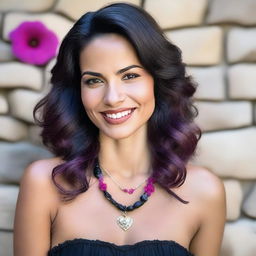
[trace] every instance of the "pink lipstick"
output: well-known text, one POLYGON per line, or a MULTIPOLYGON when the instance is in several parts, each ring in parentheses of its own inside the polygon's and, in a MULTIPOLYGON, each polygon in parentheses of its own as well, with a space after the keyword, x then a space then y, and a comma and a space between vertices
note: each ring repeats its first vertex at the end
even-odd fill
POLYGON ((102 112, 101 113, 106 122, 107 122, 110 124, 116 125, 119 124, 123 123, 131 117, 133 113, 136 108, 119 108, 121 109, 114 110, 110 110, 102 112))

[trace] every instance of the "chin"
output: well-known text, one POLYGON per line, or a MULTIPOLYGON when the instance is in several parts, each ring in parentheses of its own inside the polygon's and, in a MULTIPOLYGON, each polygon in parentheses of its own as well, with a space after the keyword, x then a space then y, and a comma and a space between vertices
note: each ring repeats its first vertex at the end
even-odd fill
POLYGON ((132 136, 133 134, 134 133, 127 132, 123 131, 125 132, 102 132, 104 137, 105 136, 106 136, 112 139, 116 140, 120 140, 128 138, 132 136))
POLYGON ((109 138, 116 140, 120 140, 135 136, 139 133, 140 133, 146 130, 146 126, 142 125, 144 126, 139 127, 136 129, 129 129, 128 127, 120 128, 121 129, 105 130, 106 131, 102 130, 101 132, 103 136, 107 136, 109 138))

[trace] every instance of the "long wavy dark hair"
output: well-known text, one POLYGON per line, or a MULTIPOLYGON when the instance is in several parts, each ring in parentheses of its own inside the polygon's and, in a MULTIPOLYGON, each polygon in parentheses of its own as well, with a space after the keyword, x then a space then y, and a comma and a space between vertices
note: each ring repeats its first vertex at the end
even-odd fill
POLYGON ((148 139, 152 161, 153 176, 157 183, 169 193, 182 202, 186 202, 170 189, 183 185, 186 177, 186 164, 194 152, 201 134, 199 128, 192 122, 197 114, 197 110, 193 105, 192 97, 195 91, 195 85, 185 71, 185 65, 182 61, 180 49, 168 40, 154 19, 141 8, 134 5, 123 3, 115 3, 102 8, 97 11, 84 14, 74 25, 62 41, 56 63, 52 70, 51 82, 52 86, 50 91, 36 106, 34 110, 34 116, 37 124, 42 127, 42 141, 57 156, 62 158, 64 162, 53 169, 52 180, 66 200, 71 200, 77 195, 87 190, 89 182, 86 176, 93 168, 97 159, 100 147, 98 138, 99 130, 89 119, 83 106, 80 93, 81 72, 79 64, 80 53, 95 36, 104 33, 115 33, 123 36, 132 44, 141 63, 144 67, 154 78, 154 90, 156 103, 154 112, 148 122, 148 139), (67 190, 56 181, 56 175, 61 175, 67 183, 75 189, 67 190))

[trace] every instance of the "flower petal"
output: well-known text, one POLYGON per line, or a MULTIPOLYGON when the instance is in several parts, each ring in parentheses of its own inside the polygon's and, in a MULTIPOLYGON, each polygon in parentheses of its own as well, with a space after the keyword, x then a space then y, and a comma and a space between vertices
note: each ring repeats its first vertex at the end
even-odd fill
POLYGON ((9 37, 12 42, 12 51, 15 56, 20 60, 32 64, 39 65, 43 65, 47 63, 51 59, 56 56, 56 53, 58 45, 58 39, 55 33, 47 28, 42 22, 38 21, 26 21, 21 23, 17 28, 10 32, 9 37))

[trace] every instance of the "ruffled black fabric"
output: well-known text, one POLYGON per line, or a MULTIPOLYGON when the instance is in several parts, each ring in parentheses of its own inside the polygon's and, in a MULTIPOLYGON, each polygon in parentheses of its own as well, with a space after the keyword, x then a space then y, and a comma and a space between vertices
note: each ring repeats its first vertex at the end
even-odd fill
POLYGON ((164 240, 146 240, 136 243, 132 245, 116 245, 116 244, 99 240, 91 240, 87 239, 77 238, 78 239, 68 240, 56 246, 49 250, 48 256, 108 256, 170 256, 194 256, 186 248, 174 241, 164 240))

